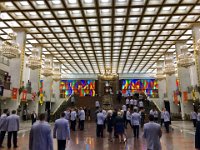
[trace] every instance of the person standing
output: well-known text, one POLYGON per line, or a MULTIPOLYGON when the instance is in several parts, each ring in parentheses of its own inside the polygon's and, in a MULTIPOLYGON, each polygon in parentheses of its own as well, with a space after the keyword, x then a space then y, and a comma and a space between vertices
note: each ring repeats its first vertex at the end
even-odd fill
POLYGON ((141 128, 143 128, 145 120, 145 110, 143 109, 141 109, 139 113, 141 117, 141 128))
POLYGON ((142 110, 144 108, 144 104, 142 100, 140 100, 138 104, 139 109, 142 110))
POLYGON ((17 145, 17 136, 19 129, 19 117, 20 116, 16 115, 16 110, 13 110, 11 115, 7 117, 7 126, 8 136, 7 147, 10 148, 11 148, 11 140, 13 135, 13 142, 14 148, 15 148, 19 147, 17 145))
POLYGON ((103 115, 101 108, 97 114, 97 137, 99 137, 103 138, 103 127, 104 129, 103 125, 104 127, 104 122, 105 118, 104 113, 103 115))
POLYGON ((161 128, 164 122, 164 108, 162 108, 161 115, 161 128))
POLYGON ((125 143, 124 139, 125 141, 124 134, 124 122, 123 115, 120 111, 119 113, 118 111, 117 116, 114 122, 116 129, 116 133, 118 136, 120 144, 123 140, 125 143))
POLYGON ((74 106, 75 102, 75 97, 73 95, 71 98, 71 105, 74 106))
POLYGON ((143 137, 146 139, 147 145, 147 150, 161 150, 161 146, 160 139, 162 135, 162 133, 161 128, 159 124, 152 122, 154 121, 154 117, 153 115, 149 115, 149 122, 144 124, 144 133, 143 137))
POLYGON ((79 112, 80 126, 80 130, 84 130, 84 126, 85 116, 85 112, 83 108, 81 107, 79 112))
POLYGON ((100 108, 100 104, 98 100, 95 102, 95 106, 97 110, 98 109, 100 108))
POLYGON ((165 109, 164 110, 164 122, 167 134, 168 133, 169 133, 170 117, 170 116, 169 112, 165 109))
POLYGON ((65 118, 66 120, 70 120, 70 109, 69 108, 64 112, 65 114, 65 118))
POLYGON ((57 138, 58 148, 58 150, 65 150, 66 144, 66 139, 69 140, 70 140, 70 133, 69 124, 68 120, 65 119, 65 113, 63 113, 65 112, 61 113, 61 118, 56 120, 55 123, 53 131, 53 137, 56 138, 57 138))
POLYGON ((33 124, 33 127, 32 125, 29 137, 29 150, 53 150, 53 140, 51 134, 51 129, 49 124, 45 120, 45 114, 43 113, 39 115, 39 121, 33 124))
POLYGON ((133 106, 136 107, 138 106, 138 102, 135 98, 133 101, 133 106))
POLYGON ((158 120, 158 112, 155 108, 153 113, 154 115, 154 119, 157 124, 158 120))
POLYGON ((37 115, 34 110, 31 115, 32 125, 36 122, 37 118, 37 115))
POLYGON ((197 121, 196 125, 195 138, 195 148, 198 150, 200 150, 200 139, 199 141, 200 137, 200 121, 197 121))
POLYGON ((190 118, 193 122, 193 126, 196 127, 197 117, 197 113, 194 111, 192 111, 190 117, 190 118))
POLYGON ((134 102, 134 101, 131 97, 130 104, 130 109, 133 110, 134 102))
POLYGON ((127 125, 129 122, 129 124, 132 128, 131 121, 131 116, 130 109, 129 107, 126 113, 126 122, 125 126, 127 130, 127 125))
POLYGON ((23 111, 23 121, 26 121, 27 119, 27 110, 25 108, 23 111))
POLYGON ((107 132, 109 133, 109 137, 108 139, 111 143, 112 141, 112 137, 113 125, 112 112, 112 110, 109 110, 106 118, 107 126, 107 132))
POLYGON ((2 144, 7 130, 7 109, 4 109, 3 112, 2 116, 1 114, 0 123, 0 148, 3 148, 2 144))
POLYGON ((71 124, 71 128, 74 132, 76 128, 76 120, 77 114, 75 110, 76 109, 72 109, 71 115, 70 118, 71 124))
POLYGON ((126 99, 126 107, 129 108, 129 106, 130 102, 128 96, 126 99))
POLYGON ((140 115, 137 111, 137 108, 134 108, 134 112, 131 116, 131 124, 133 128, 134 137, 139 138, 139 131, 140 119, 140 115))

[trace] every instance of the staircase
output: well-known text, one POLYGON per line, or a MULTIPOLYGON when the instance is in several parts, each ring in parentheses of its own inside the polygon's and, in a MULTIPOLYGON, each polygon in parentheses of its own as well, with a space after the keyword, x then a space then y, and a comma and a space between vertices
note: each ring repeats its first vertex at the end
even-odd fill
POLYGON ((60 104, 55 110, 55 111, 51 113, 51 120, 54 121, 59 118, 60 118, 60 114, 66 110, 67 108, 71 106, 71 99, 70 101, 71 97, 71 94, 70 96, 63 100, 60 104))

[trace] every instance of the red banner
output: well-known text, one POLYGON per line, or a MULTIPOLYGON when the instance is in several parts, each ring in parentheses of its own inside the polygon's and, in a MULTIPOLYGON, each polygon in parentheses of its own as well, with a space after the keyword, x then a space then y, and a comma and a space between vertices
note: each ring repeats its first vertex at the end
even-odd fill
POLYGON ((176 91, 174 91, 174 103, 177 104, 178 104, 179 100, 178 102, 178 97, 176 93, 176 91))
POLYGON ((21 99, 21 101, 26 101, 27 99, 27 90, 23 90, 21 94, 22 94, 21 99))
POLYGON ((188 100, 188 92, 184 91, 183 94, 183 102, 187 102, 188 100))
POLYGON ((17 100, 18 90, 17 88, 13 88, 12 91, 12 98, 13 100, 17 100))

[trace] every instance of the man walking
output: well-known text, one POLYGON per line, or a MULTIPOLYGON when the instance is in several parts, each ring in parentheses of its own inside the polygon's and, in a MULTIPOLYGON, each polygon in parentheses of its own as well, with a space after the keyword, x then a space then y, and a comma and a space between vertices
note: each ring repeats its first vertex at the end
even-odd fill
POLYGON ((7 130, 7 109, 4 109, 3 112, 2 116, 1 114, 0 123, 0 148, 3 148, 2 144, 7 130))
POLYGON ((71 124, 71 128, 74 132, 76 128, 76 120, 77 114, 75 110, 76 109, 72 109, 71 116, 70 115, 71 124))
POLYGON ((169 133, 170 117, 170 116, 169 112, 165 109, 164 110, 164 123, 166 130, 167 133, 169 133))
POLYGON ((32 125, 36 122, 37 118, 37 115, 34 110, 31 115, 32 125))
POLYGON ((80 130, 84 130, 84 126, 85 116, 85 112, 83 108, 81 106, 79 114, 80 124, 80 130))
POLYGON ((53 137, 56 138, 57 138, 58 146, 58 150, 65 150, 66 144, 66 139, 70 140, 70 133, 69 124, 68 120, 65 119, 65 113, 63 113, 65 112, 61 113, 61 118, 56 120, 55 123, 53 133, 53 137))
POLYGON ((146 139, 147 145, 147 150, 161 150, 161 146, 160 139, 162 135, 162 133, 160 125, 156 123, 154 123, 154 117, 153 115, 149 115, 149 123, 144 124, 144 133, 143 137, 146 139))
POLYGON ((19 117, 20 116, 16 115, 16 110, 13 110, 11 115, 7 117, 7 124, 8 138, 7 147, 10 148, 11 148, 11 140, 13 135, 13 142, 14 148, 15 148, 19 147, 17 145, 17 136, 19 129, 19 117))
POLYGON ((137 111, 137 107, 134 107, 134 112, 131 117, 131 124, 133 128, 134 137, 137 138, 139 138, 139 131, 140 119, 140 115, 137 111))
POLYGON ((98 114, 97 112, 97 137, 102 137, 103 139, 103 130, 105 117, 102 112, 102 110, 100 110, 98 114))
POLYGON ((197 113, 194 111, 192 111, 190 117, 193 122, 193 126, 196 127, 197 117, 197 113))
POLYGON ((39 119, 39 121, 34 124, 33 125, 30 132, 29 141, 29 150, 53 150, 53 142, 51 134, 51 129, 49 124, 45 120, 45 114, 40 114, 39 119))

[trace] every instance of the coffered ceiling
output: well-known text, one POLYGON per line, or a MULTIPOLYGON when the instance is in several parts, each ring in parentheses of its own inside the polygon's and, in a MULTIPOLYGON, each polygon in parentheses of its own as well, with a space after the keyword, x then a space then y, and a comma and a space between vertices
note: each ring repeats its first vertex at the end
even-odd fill
POLYGON ((87 73, 94 74, 103 73, 106 67, 110 67, 113 73, 152 73, 152 66, 154 66, 157 60, 164 60, 163 53, 170 52, 175 52, 174 42, 178 40, 186 40, 190 51, 193 52, 193 47, 191 25, 200 21, 200 0, 43 0, 31 0, 27 1, 23 0, 1 0, 0 4, 4 4, 4 10, 1 11, 0 32, 0 36, 3 41, 8 38, 7 34, 12 31, 12 28, 25 28, 27 31, 26 50, 26 54, 30 55, 34 44, 38 43, 43 45, 43 58, 45 54, 52 54, 54 57, 54 62, 62 62, 62 73, 87 73))

